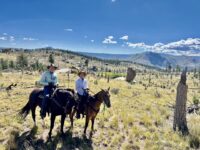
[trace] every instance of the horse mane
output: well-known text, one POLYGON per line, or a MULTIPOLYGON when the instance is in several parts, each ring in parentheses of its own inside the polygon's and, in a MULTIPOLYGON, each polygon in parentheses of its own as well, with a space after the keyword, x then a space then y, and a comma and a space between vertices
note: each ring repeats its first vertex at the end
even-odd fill
POLYGON ((102 92, 102 90, 93 95, 94 98, 96 99, 98 95, 102 92))
POLYGON ((72 92, 74 96, 75 93, 75 90, 73 89, 68 88, 65 90, 72 92))

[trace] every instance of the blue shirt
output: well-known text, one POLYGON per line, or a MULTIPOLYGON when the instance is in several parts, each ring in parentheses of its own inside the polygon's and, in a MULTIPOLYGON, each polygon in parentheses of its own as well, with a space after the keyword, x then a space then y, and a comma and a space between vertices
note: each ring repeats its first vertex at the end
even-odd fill
POLYGON ((86 79, 78 78, 75 83, 77 85, 75 85, 77 93, 80 95, 83 95, 84 93, 84 89, 87 89, 88 87, 88 83, 86 79))
POLYGON ((46 86, 50 83, 54 83, 52 84, 57 85, 58 84, 58 80, 57 75, 54 71, 54 73, 49 72, 51 71, 47 71, 43 73, 41 78, 39 82, 41 82, 39 83, 45 86, 46 86))

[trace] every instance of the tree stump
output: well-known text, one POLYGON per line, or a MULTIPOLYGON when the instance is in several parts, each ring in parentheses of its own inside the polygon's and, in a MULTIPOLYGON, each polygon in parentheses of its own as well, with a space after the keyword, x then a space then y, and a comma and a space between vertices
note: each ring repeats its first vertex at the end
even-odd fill
POLYGON ((126 81, 128 82, 132 82, 134 79, 136 75, 136 71, 131 68, 128 68, 127 71, 126 81))
POLYGON ((176 103, 175 107, 174 118, 173 127, 174 131, 176 131, 176 127, 178 127, 178 130, 182 132, 183 135, 185 135, 189 133, 188 130, 186 116, 186 109, 187 93, 188 87, 186 83, 186 71, 184 71, 181 75, 181 79, 177 87, 176 103))

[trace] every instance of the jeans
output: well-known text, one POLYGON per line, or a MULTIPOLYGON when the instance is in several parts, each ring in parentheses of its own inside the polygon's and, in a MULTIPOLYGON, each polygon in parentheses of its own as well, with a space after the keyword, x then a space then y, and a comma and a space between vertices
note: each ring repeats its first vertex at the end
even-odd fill
POLYGON ((80 99, 78 106, 78 111, 79 113, 83 113, 84 111, 84 105, 86 104, 88 97, 88 95, 79 95, 78 93, 79 101, 80 99))
POLYGON ((51 88, 49 86, 45 86, 44 89, 44 98, 42 102, 41 115, 42 118, 45 118, 46 116, 47 106, 50 96, 51 88))

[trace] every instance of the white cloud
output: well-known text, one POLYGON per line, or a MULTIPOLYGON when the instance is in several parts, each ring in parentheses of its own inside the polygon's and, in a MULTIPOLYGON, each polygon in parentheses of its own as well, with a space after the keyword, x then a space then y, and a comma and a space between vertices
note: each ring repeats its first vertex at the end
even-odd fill
POLYGON ((111 2, 116 2, 116 0, 111 0, 111 2))
POLYGON ((135 43, 127 42, 127 45, 132 48, 137 48, 150 49, 152 47, 148 45, 147 45, 144 43, 135 43))
POLYGON ((120 37, 121 40, 128 40, 128 35, 123 35, 125 36, 120 37))
POLYGON ((72 32, 74 30, 70 28, 66 28, 68 29, 64 29, 65 31, 72 32))
POLYGON ((39 39, 35 39, 30 37, 24 37, 23 40, 26 41, 34 41, 39 39))
POLYGON ((115 38, 113 36, 109 36, 103 40, 102 43, 107 44, 117 44, 117 41, 113 40, 115 38))
POLYGON ((11 42, 14 41, 15 41, 15 37, 14 36, 10 36, 9 39, 11 42))
POLYGON ((49 47, 49 44, 41 44, 43 48, 44 47, 49 47))
POLYGON ((200 38, 189 38, 187 39, 174 42, 171 42, 166 44, 160 43, 156 43, 153 45, 148 45, 144 43, 133 43, 127 42, 127 44, 129 47, 136 48, 141 48, 150 51, 161 53, 166 53, 176 55, 194 55, 192 56, 200 55, 200 38))
POLYGON ((3 36, 4 37, 0 37, 0 40, 4 40, 3 41, 7 40, 7 38, 3 36))
POLYGON ((94 40, 91 40, 92 43, 94 43, 94 40))

